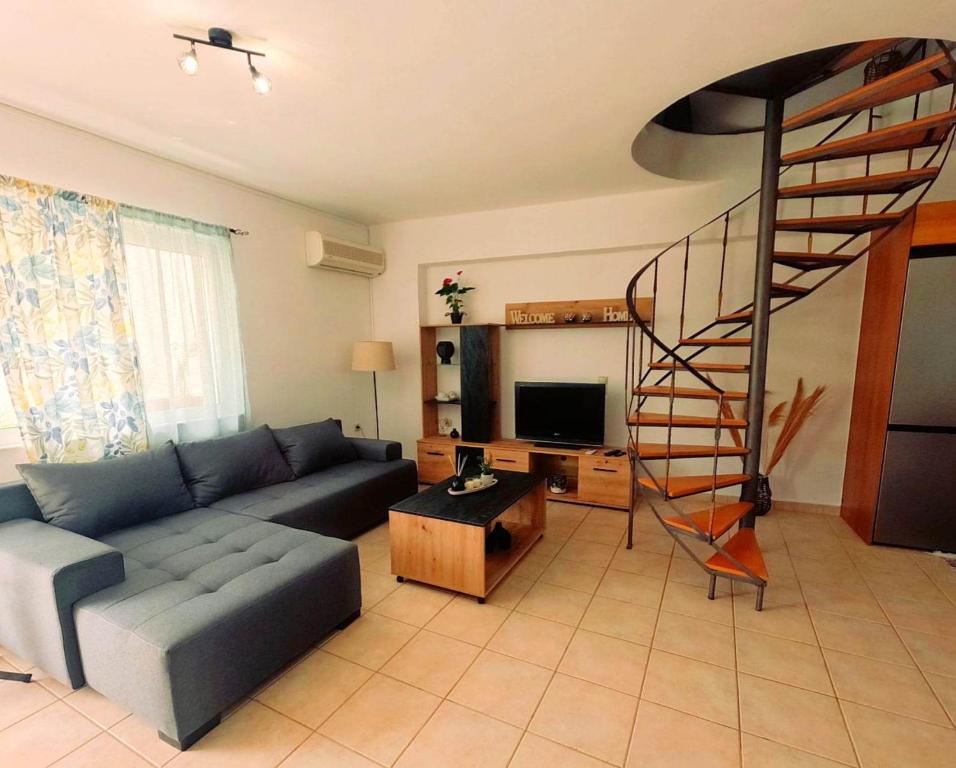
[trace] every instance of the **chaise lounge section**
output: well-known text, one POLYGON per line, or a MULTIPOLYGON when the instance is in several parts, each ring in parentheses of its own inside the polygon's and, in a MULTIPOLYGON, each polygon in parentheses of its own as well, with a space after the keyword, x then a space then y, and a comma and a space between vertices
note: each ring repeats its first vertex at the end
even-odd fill
POLYGON ((177 446, 168 444, 148 453, 84 465, 24 465, 20 470, 27 482, 0 486, 0 642, 71 687, 89 686, 154 725, 163 739, 184 750, 218 723, 223 712, 328 633, 358 617, 361 601, 357 547, 334 536, 351 537, 386 518, 389 504, 416 492, 415 463, 402 459, 399 443, 345 438, 333 420, 287 430, 256 429, 227 438, 177 446))

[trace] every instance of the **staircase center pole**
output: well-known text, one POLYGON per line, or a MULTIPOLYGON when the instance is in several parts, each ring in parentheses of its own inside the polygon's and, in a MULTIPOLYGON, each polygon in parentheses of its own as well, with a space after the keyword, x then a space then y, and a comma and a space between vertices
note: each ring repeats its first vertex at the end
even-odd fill
MULTIPOLYGON (((766 104, 756 257, 749 384, 748 389, 746 447, 749 451, 744 459, 744 472, 752 478, 742 487, 741 500, 753 503, 756 499, 757 480, 761 459, 761 455, 769 329, 771 289, 781 150, 784 102, 782 98, 767 99, 766 104)), ((754 527, 756 515, 752 512, 741 521, 741 527, 754 527)))

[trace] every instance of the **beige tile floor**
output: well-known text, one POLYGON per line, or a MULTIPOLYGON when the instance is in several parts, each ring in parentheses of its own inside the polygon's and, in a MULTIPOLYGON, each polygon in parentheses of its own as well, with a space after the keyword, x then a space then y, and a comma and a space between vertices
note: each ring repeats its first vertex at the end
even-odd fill
MULTIPOLYGON (((715 602, 705 600, 705 578, 646 511, 638 514, 635 549, 623 548, 624 513, 551 503, 547 535, 492 595, 487 604, 411 583, 399 585, 390 574, 386 525, 359 538, 366 612, 358 621, 307 654, 231 712, 222 725, 182 755, 158 741, 152 729, 88 689, 72 692, 39 674, 36 684, 0 683, 0 766, 214 766, 274 768, 461 766, 532 768, 624 766, 766 767, 885 766, 912 768, 956 765, 956 569, 925 553, 864 546, 837 517, 776 511, 757 524, 771 574, 764 613, 754 613, 752 589, 724 584, 715 602)), ((30 666, 0 649, 0 668, 30 666)))

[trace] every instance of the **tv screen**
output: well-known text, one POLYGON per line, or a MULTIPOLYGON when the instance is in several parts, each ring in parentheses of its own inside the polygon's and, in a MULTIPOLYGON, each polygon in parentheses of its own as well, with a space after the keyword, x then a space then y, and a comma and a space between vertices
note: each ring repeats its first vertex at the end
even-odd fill
POLYGON ((604 442, 606 384, 515 382, 515 432, 517 438, 544 443, 587 446, 601 446, 604 442))

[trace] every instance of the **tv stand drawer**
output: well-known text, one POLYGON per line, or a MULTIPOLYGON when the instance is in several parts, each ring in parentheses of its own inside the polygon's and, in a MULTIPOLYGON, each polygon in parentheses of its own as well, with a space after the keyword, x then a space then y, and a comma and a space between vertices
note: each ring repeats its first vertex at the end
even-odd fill
POLYGON ((485 460, 495 469, 523 472, 530 472, 531 462, 530 452, 489 447, 485 449, 485 460))
POLYGON ((627 457, 581 456, 579 460, 578 489, 578 500, 612 507, 627 507, 629 502, 630 480, 630 466, 627 457))
POLYGON ((417 448, 418 479, 420 483, 433 484, 454 475, 455 445, 447 445, 419 442, 417 448))

